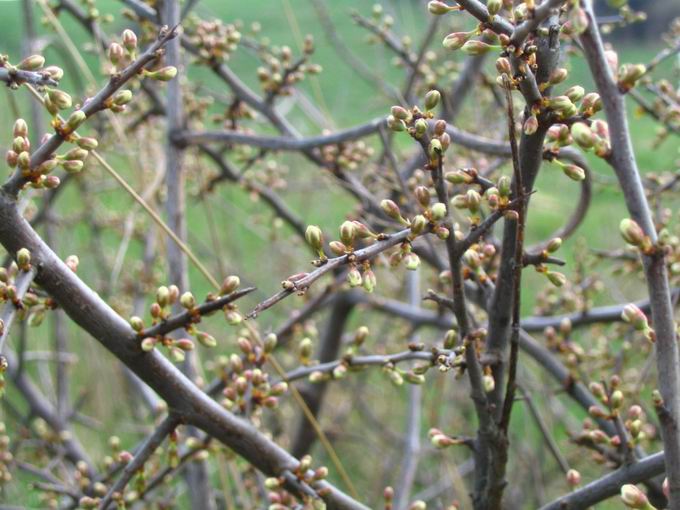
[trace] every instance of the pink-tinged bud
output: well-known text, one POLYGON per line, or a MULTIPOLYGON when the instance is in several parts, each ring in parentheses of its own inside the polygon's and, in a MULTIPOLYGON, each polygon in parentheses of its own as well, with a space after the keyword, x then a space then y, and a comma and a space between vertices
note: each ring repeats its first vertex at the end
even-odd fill
POLYGON ((239 348, 243 353, 247 355, 253 352, 253 347, 249 340, 244 337, 240 337, 237 339, 237 343, 239 347, 239 348))
POLYGON ((18 160, 18 155, 15 151, 11 150, 8 150, 5 158, 6 162, 10 168, 14 168, 17 166, 18 160))
POLYGON ((209 348, 216 347, 217 343, 216 339, 211 335, 205 332, 199 331, 196 335, 199 342, 204 346, 209 348))
POLYGON ((65 263, 69 268, 69 269, 75 273, 77 270, 79 263, 79 259, 77 255, 70 255, 65 259, 65 263))
POLYGON ((31 71, 36 71, 44 66, 45 60, 43 56, 39 55, 32 55, 27 57, 20 62, 17 67, 22 70, 31 71))
POLYGON ((567 280, 565 275, 561 273, 557 272, 547 271, 546 276, 553 285, 557 287, 561 287, 565 284, 567 280))
POLYGON ((167 66, 149 74, 150 78, 160 81, 169 81, 173 79, 177 74, 177 68, 173 66, 167 66))
POLYGON ((423 207, 428 207, 430 203, 431 196, 428 188, 424 186, 419 186, 414 189, 414 194, 419 204, 423 207))
POLYGON ((14 137, 21 137, 25 138, 28 137, 28 128, 27 124, 24 120, 20 118, 15 121, 13 128, 13 133, 14 137))
POLYGON ((339 364, 338 366, 334 368, 332 374, 334 379, 342 379, 346 377, 348 370, 346 365, 344 364, 339 364))
POLYGON ((567 79, 568 75, 568 70, 564 68, 556 68, 552 73, 549 78, 549 82, 552 86, 563 82, 567 79))
POLYGON ((389 502, 393 500, 394 496, 394 491, 392 487, 389 486, 384 488, 383 496, 386 502, 389 502))
POLYGON ((634 304, 627 304, 624 308, 621 314, 621 318, 626 322, 631 324, 635 330, 640 331, 646 331, 649 327, 647 318, 645 314, 634 304))
POLYGON ((637 486, 630 484, 626 484, 621 487, 620 497, 622 501, 627 507, 635 509, 649 509, 649 502, 646 495, 637 486))
POLYGON ((440 92, 437 90, 431 90, 425 95, 425 99, 424 103, 426 110, 433 110, 439 103, 441 96, 440 92))
POLYGON ((434 228, 434 232, 437 237, 441 240, 445 240, 449 238, 450 233, 449 229, 443 226, 439 225, 434 228))
POLYGON ((509 59, 505 57, 501 57, 496 60, 495 66, 500 76, 501 75, 505 74, 512 77, 512 68, 509 59))
POLYGON ((605 58, 612 74, 616 75, 619 65, 619 61, 618 54, 614 50, 608 49, 610 50, 605 50, 605 58))
POLYGON ((571 179, 578 182, 584 180, 586 176, 584 169, 576 165, 572 164, 567 164, 561 167, 563 172, 567 176, 571 179))
POLYGON ((312 247, 314 251, 318 253, 322 251, 323 247, 323 235, 321 229, 317 226, 311 225, 307 227, 305 233, 305 237, 308 244, 312 247))
POLYGON ((481 55, 487 53, 494 47, 482 41, 476 40, 470 40, 465 43, 461 48, 462 51, 469 55, 481 55))
POLYGON ((344 221, 340 228, 340 236, 341 242, 347 246, 352 246, 356 236, 356 228, 352 221, 344 221))
POLYGON ((635 246, 642 246, 646 241, 646 235, 640 226, 632 219, 623 219, 620 224, 620 232, 624 240, 628 243, 635 246))
POLYGON ((335 255, 339 256, 343 255, 350 250, 342 243, 338 241, 332 241, 328 244, 330 249, 335 255))
POLYGON ((433 0, 428 3, 428 10, 431 14, 436 15, 443 15, 448 13, 454 10, 457 10, 457 7, 447 5, 444 1, 433 0))
POLYGON ((347 280, 351 288, 362 286, 362 278, 361 274, 358 269, 355 268, 348 272, 347 276, 347 280))
POLYGON ((194 348, 194 344, 192 340, 187 338, 182 338, 175 341, 175 346, 179 349, 186 352, 187 351, 192 351, 194 348))
POLYGON ((576 470, 575 469, 571 469, 567 471, 566 478, 567 482, 570 486, 574 487, 578 486, 581 482, 581 477, 580 473, 576 470))
POLYGON ((62 162, 62 166, 66 172, 71 173, 77 173, 82 170, 84 165, 83 161, 77 160, 70 160, 62 162))
POLYGON ((110 61, 113 65, 117 65, 124 59, 125 53, 124 48, 119 44, 114 42, 110 44, 108 51, 108 57, 110 61))
POLYGON ((670 498, 670 488, 668 478, 664 478, 664 480, 662 484, 662 491, 665 497, 668 499, 670 498))
POLYGON ((234 275, 230 275, 224 280, 220 288, 220 295, 226 295, 231 293, 235 291, 240 285, 240 278, 234 275))
POLYGON ((122 39, 123 45, 128 52, 133 52, 137 47, 138 40, 136 34, 131 30, 127 29, 122 32, 122 39))
POLYGON ((446 49, 454 51, 462 48, 469 40, 473 34, 472 32, 455 32, 447 35, 443 40, 442 44, 446 49))
POLYGON ((526 120, 523 127, 523 130, 526 135, 531 135, 537 132, 538 126, 538 118, 534 115, 530 115, 526 120))
POLYGON ((227 310, 225 313, 225 318, 228 324, 232 326, 236 326, 242 323, 243 318, 239 312, 235 310, 227 310))
POLYGON ((578 7, 575 7, 570 10, 568 21, 570 27, 573 34, 578 35, 582 34, 588 28, 589 22, 586 11, 582 8, 578 7))
POLYGON ((406 121, 409 117, 409 112, 404 108, 400 106, 392 106, 391 109, 391 115, 396 119, 406 121))
POLYGON ((46 177, 44 182, 44 186, 48 189, 53 189, 57 188, 60 184, 61 180, 60 182, 59 176, 51 175, 46 177))
POLYGON ((445 133, 447 124, 445 120, 441 119, 435 122, 434 129, 434 135, 438 137, 440 137, 445 133))
POLYGON ((385 200, 381 201, 380 207, 387 216, 393 219, 402 221, 401 213, 399 208, 395 202, 386 198, 385 200))
POLYGON ((143 352, 149 352, 154 349, 157 342, 157 339, 152 337, 148 337, 143 339, 140 345, 143 352))
POLYGON ((633 420, 640 419, 643 415, 643 411, 640 405, 633 405, 629 408, 628 412, 628 416, 633 420))

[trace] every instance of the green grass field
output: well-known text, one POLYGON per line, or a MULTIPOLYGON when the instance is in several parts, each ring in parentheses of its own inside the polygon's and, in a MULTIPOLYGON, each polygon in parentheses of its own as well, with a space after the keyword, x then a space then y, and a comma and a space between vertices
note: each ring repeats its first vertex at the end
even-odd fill
MULTIPOLYGON (((245 308, 279 289, 279 281, 287 275, 306 268, 299 265, 308 258, 298 240, 291 241, 287 228, 271 228, 272 216, 260 202, 256 202, 242 189, 226 184, 204 202, 191 193, 198 185, 191 179, 187 203, 190 246, 215 274, 238 272, 243 281, 258 286, 257 294, 243 301, 245 308)), ((313 33, 318 47, 313 59, 325 68, 317 80, 304 82, 301 89, 333 119, 331 128, 346 128, 388 113, 390 104, 339 58, 327 40, 309 0, 203 0, 195 12, 204 17, 216 16, 228 22, 242 20, 246 28, 256 20, 272 43, 298 48, 298 34, 313 33)), ((123 397, 125 383, 111 356, 72 327, 72 345, 81 362, 73 368, 72 396, 87 395, 82 412, 100 420, 94 428, 77 424, 76 429, 93 451, 106 452, 106 437, 115 433, 132 446, 140 435, 123 397), (111 403, 112 389, 122 397, 111 403), (96 373, 98 381, 90 382, 96 373)), ((307 222, 317 224, 332 233, 352 209, 354 202, 329 179, 298 156, 286 155, 276 159, 290 169, 289 185, 284 195, 296 212, 307 222)), ((595 191, 589 216, 574 237, 566 242, 559 256, 570 262, 584 242, 590 248, 608 249, 622 247, 616 228, 626 212, 611 169, 593 157, 588 157, 595 174, 595 191)), ((528 227, 528 242, 543 240, 563 222, 578 198, 578 188, 554 165, 546 164, 536 185, 528 227)), ((109 273, 99 256, 112 263, 120 242, 119 228, 101 227, 102 254, 97 254, 90 229, 80 222, 68 223, 56 244, 60 256, 79 253, 82 264, 81 275, 95 286, 108 280, 109 273)), ((354 8, 368 15, 371 5, 358 0, 328 1, 332 18, 343 41, 376 72, 392 83, 401 84, 404 72, 391 65, 392 56, 384 47, 366 44, 366 32, 355 25, 348 14, 354 8)), ((100 168, 89 169, 103 191, 92 193, 92 205, 84 199, 81 187, 70 185, 57 207, 66 222, 81 214, 105 221, 112 212, 121 217, 131 210, 133 203, 100 168)), ((643 173, 675 170, 679 155, 676 140, 667 140, 658 147, 652 146, 656 124, 630 106, 631 129, 640 168, 643 173)), ((20 2, 1 2, 0 31, 0 53, 8 53, 13 61, 19 61, 22 30, 20 2)), ((385 2, 385 10, 394 12, 397 33, 419 40, 428 21, 427 13, 414 2, 385 2)), ((149 140, 133 137, 129 146, 112 145, 105 155, 139 192, 143 182, 121 154, 128 153, 150 166, 159 162, 139 156, 149 140)), ((27 92, 6 90, 0 93, 0 120, 0 147, 10 144, 13 107, 28 119, 27 92)), ((47 52, 48 63, 63 63, 67 74, 64 88, 81 92, 70 57, 65 58, 61 43, 50 29, 40 28, 51 45, 47 52)), ((65 31, 83 53, 95 76, 100 76, 96 56, 89 50, 86 35, 81 27, 63 15, 65 31)), ((231 64, 245 82, 258 89, 255 71, 258 64, 252 54, 239 49, 231 64)), ((360 465, 361 453, 353 444, 340 444, 341 456, 360 481, 371 476, 371 466, 360 465)), ((366 378, 367 398, 380 402, 399 394, 376 373, 366 378)), ((661 48, 653 42, 621 50, 621 62, 646 62, 661 48)), ((38 507, 38 495, 19 488, 30 480, 21 474, 18 485, 5 493, 10 503, 38 507)), ((536 294, 545 285, 545 279, 526 271, 524 313, 531 314, 536 294)), ((259 320, 263 330, 276 325, 301 303, 293 298, 259 320)), ((575 57, 569 64, 571 75, 564 88, 579 83, 593 90, 584 61, 575 57)), ((475 132, 485 112, 476 104, 467 107, 456 125, 475 132)), ((142 248, 139 242, 132 242, 118 283, 131 280, 142 248)), ((218 97, 229 93, 205 71, 191 70, 189 76, 218 97)), ((529 428, 531 447, 542 442, 526 413, 516 413, 513 424, 518 434, 529 428)), ((318 134, 321 129, 294 107, 291 116, 306 135, 318 134)), ((606 303, 620 298, 621 286, 604 270, 599 276, 612 287, 600 298, 606 303)), ((193 290, 198 297, 212 289, 192 266, 190 272, 193 290)), ((45 325, 30 337, 35 350, 50 346, 45 325)), ((119 13, 119 3, 109 0, 96 2, 101 12, 119 13)), ((118 16, 105 30, 117 33, 129 25, 118 16)), ((568 445, 563 427, 558 422, 552 423, 562 445, 568 445)), ((358 488, 376 494, 381 489, 359 481, 358 488)), ((11 386, 7 398, 22 408, 11 386)), ((110 302, 127 311, 127 305, 111 297, 110 302)), ((641 297, 642 287, 637 294, 626 288, 629 298, 641 297)), ((343 399, 341 391, 333 391, 330 398, 343 399)), ((216 319, 211 327, 219 334, 221 326, 216 319)), ((402 417, 403 408, 395 413, 396 424, 402 417)), ((457 418, 464 428, 466 415, 457 418)), ((399 147, 407 148, 408 141, 403 139, 399 147)), ((190 155, 191 170, 198 170, 190 155)), ((481 132, 486 136, 499 137, 496 133, 481 132)), ((354 323, 362 324, 362 317, 354 317, 354 323)), ((563 272, 570 274, 574 267, 567 266, 563 272)), ((379 149, 375 138, 370 143, 379 149)), ((425 397, 434 399, 438 392, 425 397)))

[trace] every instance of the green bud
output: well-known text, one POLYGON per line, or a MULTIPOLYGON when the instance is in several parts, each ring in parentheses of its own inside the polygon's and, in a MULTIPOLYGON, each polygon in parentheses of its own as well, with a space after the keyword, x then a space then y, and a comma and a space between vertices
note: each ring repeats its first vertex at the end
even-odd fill
POLYGON ((155 347, 156 343, 157 342, 155 338, 151 337, 147 337, 142 340, 141 344, 141 348, 144 352, 148 352, 152 351, 155 347))
POLYGON ((644 492, 634 485, 630 484, 626 484, 621 487, 620 494, 621 499, 625 506, 629 508, 636 509, 646 510, 650 509, 650 504, 647 497, 644 492))
POLYGON ((472 55, 481 55, 486 53, 490 51, 493 47, 485 42, 478 40, 470 40, 465 43, 460 49, 467 54, 472 55))
POLYGON ((589 126, 581 122, 577 122, 571 126, 571 134, 575 142, 582 148, 587 150, 592 148, 597 140, 596 135, 592 131, 589 126))
POLYGON ((276 334, 272 333, 270 333, 266 335, 263 343, 264 347, 264 351, 267 353, 272 353, 275 348, 278 342, 276 334))
POLYGON ((86 114, 81 110, 77 110, 71 114, 67 119, 66 124, 71 131, 76 130, 87 118, 86 114))
POLYGON ((427 228, 428 224, 428 220, 422 215, 416 215, 413 219, 411 223, 411 232, 415 235, 419 235, 427 228))
POLYGON ((31 255, 30 251, 26 248, 22 248, 17 251, 16 258, 18 267, 25 271, 30 269, 31 255))
POLYGON ((75 143, 81 148, 90 151, 95 150, 98 146, 98 142, 95 138, 87 137, 80 137, 75 143))
POLYGON ((192 293, 187 291, 188 292, 183 293, 180 298, 180 302, 181 306, 189 310, 191 310, 196 307, 196 300, 192 293))
POLYGON ((624 308, 622 312, 621 317, 624 321, 631 324, 635 330, 640 331, 646 331, 649 327, 647 318, 645 314, 636 305, 632 304, 627 304, 624 308))
POLYGON ((150 78, 160 81, 169 81, 173 79, 177 74, 177 68, 173 66, 167 66, 149 74, 150 78))
POLYGON ((405 265, 407 270, 411 270, 413 271, 418 269, 420 265, 420 258, 414 253, 408 253, 404 258, 405 265))
POLYGON ((377 283, 377 279, 373 271, 369 269, 364 272, 362 284, 363 287, 366 292, 371 293, 373 292, 377 283))
POLYGON ((67 160, 77 160, 81 161, 85 160, 88 155, 88 151, 79 147, 75 147, 67 152, 63 157, 67 160))
POLYGON ((482 383, 484 388, 484 392, 489 393, 495 390, 495 381, 492 375, 487 374, 482 377, 482 383))
POLYGON ((502 7, 502 0, 487 0, 487 9, 491 17, 499 13, 502 7))
POLYGON ((394 201, 387 199, 382 200, 380 206, 384 213, 389 217, 396 220, 401 220, 402 218, 400 210, 396 203, 394 201))
POLYGON ((313 344, 311 338, 305 337, 300 341, 299 348, 299 354, 302 359, 308 359, 312 357, 313 344))
POLYGON ((433 138, 430 142, 428 148, 428 153, 431 159, 436 159, 442 155, 443 151, 442 146, 440 140, 433 138))
POLYGON ((66 161, 63 161, 61 164, 65 171, 69 173, 77 173, 82 170, 84 165, 83 161, 77 160, 70 160, 66 161))
POLYGON ((392 106, 391 109, 391 115, 396 119, 406 121, 409 117, 409 112, 404 108, 400 106, 392 106))
POLYGON ((580 101, 585 95, 585 90, 582 86, 576 85, 571 87, 565 92, 565 96, 566 96, 574 103, 580 101))
POLYGON ((125 89, 117 91, 112 98, 112 103, 118 106, 122 106, 128 103, 132 100, 133 96, 132 91, 125 89))
POLYGON ((585 170, 577 165, 571 164, 567 164, 561 167, 565 175, 566 175, 571 179, 575 181, 581 181, 585 179, 585 170))
POLYGON ((387 125, 389 129, 395 132, 400 132, 406 130, 406 125, 404 121, 396 118, 392 115, 387 117, 387 125))
POLYGON ((170 302, 170 292, 167 286, 162 286, 157 289, 156 296, 156 302, 162 307, 167 306, 170 302))
POLYGON ((312 247, 315 252, 320 252, 323 248, 323 235, 321 229, 317 226, 311 225, 307 227, 305 233, 305 237, 308 244, 312 247))
POLYGON ((428 124, 426 120, 422 118, 419 118, 415 123, 415 137, 419 139, 423 137, 426 133, 428 128, 428 124))
POLYGON ((347 280, 351 288, 357 287, 362 285, 362 277, 360 271, 355 268, 348 272, 347 276, 347 280))
POLYGON ((343 244, 347 246, 352 246, 356 236, 356 228, 353 222, 349 221, 344 221, 340 228, 340 239, 343 244))
POLYGON ((425 98, 425 102, 424 102, 426 110, 433 110, 438 104, 440 100, 441 96, 440 92, 437 90, 431 90, 426 94, 425 98))
POLYGON ((60 90, 56 89, 48 89, 48 96, 51 102, 59 109, 63 110, 72 107, 72 100, 70 95, 60 90))
POLYGON ((548 279, 554 286, 558 287, 562 287, 566 282, 566 277, 563 273, 549 271, 545 273, 548 279))
POLYGON ((440 221, 446 217, 447 211, 446 205, 440 202, 436 202, 438 203, 434 203, 430 209, 431 213, 431 217, 433 221, 440 221))
POLYGON ((129 321, 130 324, 133 329, 137 332, 141 332, 144 328, 142 319, 140 317, 136 316, 132 316, 129 321))
POLYGON ((56 81, 60 81, 63 77, 64 73, 63 69, 57 66, 47 66, 49 67, 45 67, 42 71, 43 73, 47 73, 52 79, 56 81))
POLYGON ((549 242, 546 248, 547 253, 553 253, 557 252, 560 248, 562 244, 562 239, 558 237, 559 238, 554 238, 550 241, 549 242))
POLYGON ((457 9, 456 7, 450 6, 445 3, 445 2, 437 0, 433 0, 428 3, 428 10, 431 14, 436 15, 442 15, 457 9))
POLYGON ((641 227, 632 219, 623 219, 620 224, 620 232, 624 240, 629 244, 639 247, 646 243, 647 237, 641 227))
POLYGON ((196 337, 200 343, 204 346, 208 348, 212 348, 216 346, 217 342, 215 338, 211 335, 205 332, 199 331, 196 335, 196 337))

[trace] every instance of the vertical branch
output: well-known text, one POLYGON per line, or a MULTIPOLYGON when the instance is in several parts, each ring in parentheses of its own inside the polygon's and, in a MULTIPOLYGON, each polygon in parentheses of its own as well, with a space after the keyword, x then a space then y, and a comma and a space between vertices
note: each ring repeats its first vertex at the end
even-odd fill
MULTIPOLYGON (((647 282, 654 329, 656 333, 656 354, 659 390, 663 399, 661 406, 667 412, 661 413, 661 430, 664 443, 666 471, 670 489, 670 509, 680 510, 680 373, 680 361, 665 257, 662 250, 656 248, 652 255, 642 255, 644 271, 647 282)), ((589 22, 588 27, 581 37, 584 53, 602 100, 610 131, 611 151, 608 161, 614 170, 622 190, 625 202, 632 219, 639 224, 653 244, 657 244, 657 233, 645 194, 633 150, 626 112, 624 96, 610 71, 591 2, 585 2, 589 22)))
MULTIPOLYGON (((166 182, 167 188, 166 211, 170 228, 181 241, 185 242, 187 238, 186 227, 184 185, 182 168, 183 164, 183 148, 173 141, 173 135, 183 128, 182 72, 183 68, 180 53, 180 36, 171 40, 166 46, 166 64, 176 67, 178 71, 177 78, 168 82, 166 106, 167 132, 166 151, 166 182)), ((192 507, 210 510, 215 509, 206 462, 195 462, 187 468, 185 477, 189 490, 192 507)), ((184 252, 170 239, 167 244, 167 255, 170 280, 184 292, 189 289, 187 258, 184 252)), ((163 8, 163 21, 172 28, 180 23, 180 0, 165 0, 163 8)), ((194 380, 196 376, 195 361, 195 353, 188 352, 183 370, 190 379, 194 380)), ((193 436, 197 432, 189 427, 188 434, 193 436)), ((184 330, 179 330, 174 334, 181 335, 184 330)))
MULTIPOLYGON (((410 495, 414 482, 418 466, 420 451, 421 408, 422 404, 422 386, 415 384, 409 384, 409 391, 407 427, 405 434, 405 444, 401 469, 399 476, 399 480, 397 484, 396 509, 403 510, 407 508, 410 495)), ((420 300, 420 270, 406 272, 406 287, 409 304, 414 307, 419 308, 420 300)), ((411 337, 410 342, 418 342, 415 332, 411 337)))

